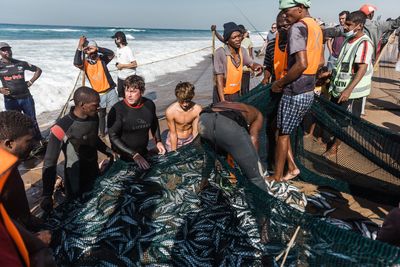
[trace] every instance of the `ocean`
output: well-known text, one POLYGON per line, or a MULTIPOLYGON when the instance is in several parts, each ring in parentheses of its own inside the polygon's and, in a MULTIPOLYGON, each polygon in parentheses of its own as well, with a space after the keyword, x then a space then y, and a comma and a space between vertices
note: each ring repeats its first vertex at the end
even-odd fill
MULTIPOLYGON (((0 41, 8 42, 12 48, 14 58, 26 61, 41 68, 43 72, 41 76, 30 89, 35 101, 37 114, 47 111, 59 110, 68 98, 79 72, 73 65, 73 60, 80 35, 84 35, 90 40, 95 40, 99 46, 105 47, 115 51, 116 47, 111 37, 118 29, 126 33, 128 44, 133 50, 139 66, 137 70, 138 75, 142 75, 147 83, 156 81, 157 77, 168 73, 189 70, 211 53, 211 32, 207 30, 144 29, 138 28, 60 26, 0 24, 0 41), (177 57, 168 61, 163 59, 177 57), (158 63, 147 64, 154 61, 158 63)), ((110 71, 115 70, 115 60, 109 63, 110 71)), ((4 104, 0 95, 0 110, 4 110, 4 104)), ((26 78, 30 79, 33 73, 26 71, 26 78)), ((112 72, 113 77, 116 82, 116 72, 112 72)))

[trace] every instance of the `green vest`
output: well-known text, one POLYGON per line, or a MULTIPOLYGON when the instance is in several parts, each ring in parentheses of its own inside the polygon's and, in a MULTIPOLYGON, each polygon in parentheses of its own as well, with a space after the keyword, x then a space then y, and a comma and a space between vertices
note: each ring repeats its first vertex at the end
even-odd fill
MULTIPOLYGON (((363 41, 367 41, 371 43, 371 50, 372 48, 372 42, 368 36, 364 35, 353 43, 351 45, 349 42, 349 38, 343 43, 342 48, 332 75, 333 79, 330 86, 329 91, 333 97, 337 98, 345 90, 352 80, 356 73, 352 73, 354 63, 357 51, 359 47, 363 41)), ((373 70, 372 63, 371 61, 368 65, 367 71, 363 77, 353 90, 349 98, 352 99, 364 97, 369 95, 371 90, 373 70)))

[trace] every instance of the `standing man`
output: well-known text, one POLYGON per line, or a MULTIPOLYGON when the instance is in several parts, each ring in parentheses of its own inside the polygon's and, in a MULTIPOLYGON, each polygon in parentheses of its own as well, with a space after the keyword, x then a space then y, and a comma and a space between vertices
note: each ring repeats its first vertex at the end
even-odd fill
POLYGON ((118 102, 118 96, 114 89, 116 86, 108 70, 107 65, 114 57, 114 53, 110 50, 105 48, 99 47, 95 41, 87 41, 86 37, 82 36, 79 41, 78 47, 75 54, 74 65, 78 68, 84 71, 88 79, 93 90, 97 92, 100 96, 100 108, 98 113, 99 119, 99 132, 101 137, 105 137, 106 119, 107 109, 110 109, 114 104, 118 102), (86 54, 84 61, 82 58, 82 51, 86 54))
POLYGON ((202 109, 202 107, 192 101, 195 94, 195 89, 194 85, 188 82, 181 82, 176 86, 175 93, 177 101, 169 106, 166 111, 166 117, 169 130, 166 142, 166 147, 167 151, 174 151, 179 148, 192 142, 198 133, 198 125, 199 115, 202 109))
MULTIPOLYGON (((241 30, 242 30, 243 38, 241 44, 241 46, 245 49, 252 60, 254 60, 253 49, 253 44, 250 38, 249 33, 246 28, 242 25, 238 25, 241 30)), ((246 66, 244 66, 243 69, 242 81, 241 86, 241 95, 245 95, 246 94, 250 91, 250 87, 251 69, 250 69, 246 66)))
POLYGON ((242 37, 241 29, 233 22, 224 23, 224 33, 223 35, 225 46, 217 49, 215 53, 214 62, 214 68, 217 84, 217 90, 214 90, 213 101, 215 103, 222 101, 237 101, 240 97, 241 84, 243 71, 243 66, 247 66, 260 75, 262 68, 262 66, 252 61, 245 49, 241 47, 242 37))
POLYGON ((5 110, 15 110, 23 113, 32 119, 34 126, 34 136, 37 141, 41 141, 42 137, 36 119, 35 104, 29 89, 40 76, 42 71, 39 67, 32 65, 27 62, 14 59, 11 48, 6 42, 0 42, 0 52, 1 56, 0 67, 0 78, 3 87, 0 88, 0 93, 4 95, 5 110), (25 69, 34 72, 33 76, 29 81, 25 81, 25 69))
MULTIPOLYGON (((366 20, 365 14, 360 11, 355 11, 348 16, 344 27, 347 38, 344 43, 337 62, 337 65, 333 72, 331 85, 329 91, 332 96, 331 101, 340 106, 346 109, 354 115, 360 118, 362 110, 363 98, 369 95, 371 91, 373 70, 372 60, 373 48, 372 41, 363 31, 364 24, 366 20)), ((341 141, 335 137, 333 144, 323 156, 327 156, 336 155, 341 141)))
POLYGON ((75 106, 71 108, 71 112, 62 118, 51 128, 49 140, 44 160, 42 177, 43 183, 43 198, 41 204, 42 209, 47 212, 51 211, 53 207, 53 202, 52 198, 56 179, 57 169, 57 164, 60 152, 63 151, 65 157, 64 170, 64 183, 66 191, 67 199, 75 199, 81 196, 82 194, 91 190, 96 179, 99 174, 98 157, 98 151, 108 156, 113 163, 113 157, 112 150, 98 137, 98 130, 99 124, 97 114, 100 101, 99 93, 88 87, 80 87, 75 92, 73 97, 75 106))
MULTIPOLYGON (((21 161, 26 159, 33 147, 34 133, 35 131, 33 121, 27 116, 17 111, 5 111, 0 113, 0 147, 14 155, 21 161)), ((24 183, 16 165, 15 165, 11 172, 9 177, 2 191, 2 201, 10 217, 31 231, 38 231, 40 226, 40 221, 31 214, 25 190, 24 183)))
POLYGON ((267 43, 271 42, 272 40, 276 38, 277 32, 277 24, 275 23, 274 22, 271 26, 271 28, 269 32, 268 31, 267 39, 267 43))
POLYGON ((114 106, 110 111, 108 116, 109 126, 109 135, 112 147, 116 152, 120 154, 121 159, 128 162, 134 162, 142 169, 146 170, 150 168, 147 158, 149 153, 147 149, 149 138, 149 131, 151 131, 154 140, 159 153, 164 155, 166 151, 161 139, 159 123, 156 113, 156 108, 153 101, 143 96, 145 89, 145 83, 143 78, 137 75, 131 75, 125 81, 125 98, 114 106))
POLYGON ((137 63, 132 50, 128 45, 125 34, 121 31, 117 31, 112 37, 114 40, 117 47, 116 58, 116 66, 118 70, 118 74, 117 89, 119 99, 124 99, 124 82, 127 77, 136 74, 137 63))
POLYGON ((299 175, 300 171, 295 164, 290 143, 290 136, 300 123, 311 106, 313 102, 317 70, 322 67, 324 62, 323 51, 323 36, 321 28, 310 15, 308 10, 311 4, 311 0, 280 0, 280 8, 285 15, 289 23, 292 24, 288 34, 288 72, 284 77, 274 82, 272 89, 273 92, 284 92, 280 103, 277 118, 277 127, 279 130, 275 161, 275 172, 270 178, 277 181, 288 180, 293 178, 299 175), (288 170, 287 175, 283 176, 284 167, 286 162, 288 162, 288 170))
MULTIPOLYGON (((327 45, 330 55, 328 61, 328 69, 331 70, 333 69, 335 65, 345 38, 342 34, 341 36, 331 38, 327 41, 327 45)), ((343 11, 339 13, 339 24, 340 25, 336 26, 343 34, 346 19, 350 12, 348 11, 343 11)))

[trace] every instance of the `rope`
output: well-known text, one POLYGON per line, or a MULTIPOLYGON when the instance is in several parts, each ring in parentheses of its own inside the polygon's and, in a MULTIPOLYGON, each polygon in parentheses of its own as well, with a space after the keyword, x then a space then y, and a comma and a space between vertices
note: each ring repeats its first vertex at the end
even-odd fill
POLYGON ((230 0, 230 1, 232 4, 233 5, 236 7, 241 14, 254 29, 257 33, 263 40, 263 41, 267 41, 266 40, 260 33, 257 29, 248 18, 242 11, 233 1, 234 0, 230 0))

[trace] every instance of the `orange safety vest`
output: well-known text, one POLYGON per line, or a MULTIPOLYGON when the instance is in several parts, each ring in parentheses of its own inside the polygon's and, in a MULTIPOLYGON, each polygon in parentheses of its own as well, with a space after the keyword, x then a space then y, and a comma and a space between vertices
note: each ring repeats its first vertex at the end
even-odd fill
POLYGON ((287 73, 288 57, 286 48, 288 47, 286 46, 284 51, 282 51, 279 47, 279 33, 276 34, 274 53, 274 67, 275 79, 278 80, 284 77, 287 73))
POLYGON ((239 67, 235 66, 232 61, 231 56, 227 55, 226 57, 227 65, 226 80, 224 90, 224 94, 234 94, 240 91, 241 89, 242 72, 243 68, 243 60, 241 48, 239 50, 240 62, 239 67))
MULTIPOLYGON (((27 249, 21 236, 18 230, 12 221, 7 212, 2 202, 0 200, 0 216, 4 223, 4 225, 15 244, 26 266, 29 267, 30 265, 29 255, 27 249)), ((18 159, 13 155, 6 151, 0 148, 0 195, 11 171, 18 159)))
POLYGON ((323 34, 320 26, 316 23, 314 19, 310 17, 306 17, 301 20, 307 27, 308 31, 307 44, 307 59, 308 65, 307 69, 302 74, 310 75, 314 75, 317 73, 321 59, 321 57, 323 50, 323 34))
POLYGON ((101 93, 107 91, 110 87, 102 62, 99 58, 95 64, 90 64, 85 60, 84 62, 85 72, 89 80, 92 87, 96 92, 101 93))

